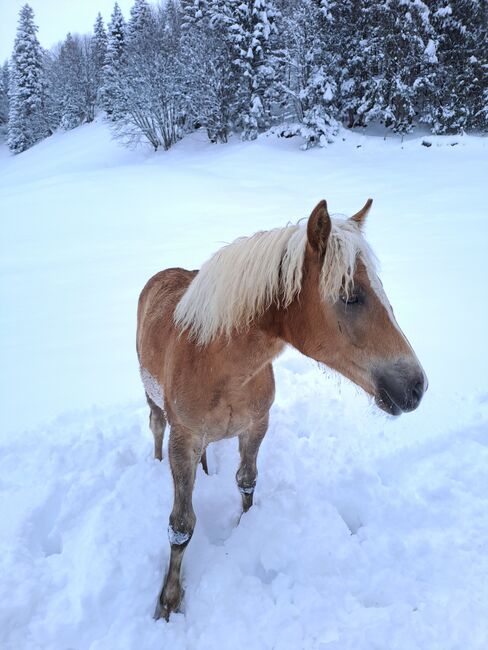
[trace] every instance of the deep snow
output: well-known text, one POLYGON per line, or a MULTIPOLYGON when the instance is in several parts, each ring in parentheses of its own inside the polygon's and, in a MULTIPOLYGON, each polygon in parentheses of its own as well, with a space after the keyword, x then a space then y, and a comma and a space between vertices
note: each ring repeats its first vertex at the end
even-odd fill
POLYGON ((16 158, 0 147, 1 386, 0 523, 0 647, 15 650, 37 648, 63 650, 142 648, 322 650, 485 650, 488 642, 488 373, 486 279, 488 275, 486 189, 487 140, 478 137, 430 138, 432 148, 421 147, 421 138, 395 139, 349 134, 326 150, 300 152, 298 141, 262 137, 258 142, 212 146, 198 133, 166 153, 128 152, 111 142, 104 125, 96 124, 54 136, 16 158), (276 362, 277 394, 270 429, 261 449, 255 506, 237 525, 240 498, 233 479, 237 464, 236 440, 215 444, 209 455, 211 476, 198 475, 195 492, 196 532, 184 559, 185 613, 156 624, 151 617, 168 554, 166 527, 172 496, 168 462, 155 462, 134 349, 135 311, 138 293, 149 276, 167 265, 197 268, 218 246, 238 236, 306 217, 319 198, 327 198, 331 212, 356 212, 369 195, 375 199, 366 234, 382 263, 382 278, 398 319, 429 375, 430 387, 419 410, 395 420, 378 413, 363 394, 349 383, 324 375, 312 362, 289 350, 276 362))

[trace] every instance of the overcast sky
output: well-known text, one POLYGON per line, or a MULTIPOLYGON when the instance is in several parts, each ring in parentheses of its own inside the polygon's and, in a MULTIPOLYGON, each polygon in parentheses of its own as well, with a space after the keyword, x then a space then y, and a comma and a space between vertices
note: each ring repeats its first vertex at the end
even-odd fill
MULTIPOLYGON (((99 10, 101 12, 106 25, 112 12, 114 0, 28 0, 34 11, 36 24, 39 28, 38 37, 42 46, 48 48, 64 38, 69 31, 73 33, 86 33, 91 31, 99 10)), ((0 0, 0 65, 11 53, 16 32, 19 9, 25 4, 26 0, 0 0)), ((133 0, 118 0, 118 3, 127 20, 133 0)))

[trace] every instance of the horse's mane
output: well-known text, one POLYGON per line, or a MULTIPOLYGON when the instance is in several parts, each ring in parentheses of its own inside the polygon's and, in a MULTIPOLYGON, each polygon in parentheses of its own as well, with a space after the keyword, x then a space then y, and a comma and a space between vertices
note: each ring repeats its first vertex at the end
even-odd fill
MULTIPOLYGON (((229 336, 235 330, 241 331, 274 303, 284 307, 288 306, 300 292, 307 239, 306 221, 298 224, 259 232, 250 237, 243 237, 220 249, 206 262, 193 280, 177 305, 174 316, 175 325, 188 332, 201 345, 207 344, 219 335, 229 336)), ((375 268, 375 258, 356 224, 349 220, 332 219, 332 227, 328 241, 320 278, 320 288, 324 300, 337 301, 341 289, 347 293, 352 289, 357 256, 360 255, 367 268, 375 268)))

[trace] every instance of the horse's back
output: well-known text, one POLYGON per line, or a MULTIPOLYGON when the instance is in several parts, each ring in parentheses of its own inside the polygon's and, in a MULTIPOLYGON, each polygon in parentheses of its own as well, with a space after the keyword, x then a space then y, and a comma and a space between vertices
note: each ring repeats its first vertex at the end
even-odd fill
POLYGON ((165 343, 176 334, 173 319, 174 311, 181 297, 198 271, 191 271, 180 268, 169 268, 157 273, 148 280, 139 297, 137 324, 137 351, 141 365, 145 365, 143 361, 145 356, 149 361, 156 354, 161 354, 162 350, 166 347, 165 343))

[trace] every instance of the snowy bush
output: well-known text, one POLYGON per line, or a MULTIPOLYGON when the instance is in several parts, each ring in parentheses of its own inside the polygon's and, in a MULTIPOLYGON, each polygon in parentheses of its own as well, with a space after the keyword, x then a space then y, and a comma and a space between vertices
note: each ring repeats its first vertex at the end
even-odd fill
MULTIPOLYGON (((156 12, 152 12, 146 0, 136 0, 126 32, 124 52, 120 59, 119 69, 114 73, 113 98, 110 114, 114 123, 113 130, 117 138, 134 145, 144 138, 156 150, 161 146, 168 150, 181 136, 185 120, 183 96, 181 90, 180 38, 175 38, 175 34, 179 27, 179 16, 175 11, 175 6, 171 2, 156 12)), ((111 47, 109 37, 108 53, 111 47)))

